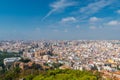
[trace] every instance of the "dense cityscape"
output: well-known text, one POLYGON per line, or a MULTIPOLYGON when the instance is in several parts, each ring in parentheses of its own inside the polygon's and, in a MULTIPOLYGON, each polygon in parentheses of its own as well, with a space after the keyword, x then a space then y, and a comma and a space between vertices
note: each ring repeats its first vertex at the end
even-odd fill
MULTIPOLYGON (((110 77, 110 73, 114 73, 114 76, 118 78, 120 78, 120 71, 119 73, 120 67, 120 41, 118 40, 78 40, 71 40, 73 41, 65 40, 53 40, 29 41, 24 41, 20 40, 22 41, 1 41, 0 43, 0 47, 1 55, 3 51, 4 52, 11 54, 12 53, 16 53, 17 55, 17 57, 9 57, 4 58, 3 62, 5 66, 5 67, 8 71, 12 65, 17 66, 22 70, 25 70, 31 68, 32 65, 35 64, 37 65, 37 69, 40 69, 39 65, 40 66, 45 70, 60 68, 58 69, 68 69, 79 70, 83 71, 86 70, 88 71, 93 70, 97 70, 97 71, 105 74, 110 77), (30 60, 31 61, 27 63, 23 62, 20 62, 20 60, 21 58, 30 60)), ((2 71, 2 65, 0 68, 2 71)))

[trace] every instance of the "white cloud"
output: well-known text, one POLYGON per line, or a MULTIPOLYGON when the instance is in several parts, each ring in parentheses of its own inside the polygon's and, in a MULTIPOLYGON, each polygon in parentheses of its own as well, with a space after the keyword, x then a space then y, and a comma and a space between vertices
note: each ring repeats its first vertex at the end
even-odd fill
POLYGON ((89 28, 93 30, 96 29, 96 26, 90 26, 89 28))
POLYGON ((88 16, 92 14, 96 13, 102 9, 103 8, 110 5, 113 1, 114 0, 98 0, 95 2, 93 2, 84 7, 80 8, 80 13, 84 13, 83 14, 88 16))
POLYGON ((79 29, 80 27, 80 25, 77 25, 76 28, 79 29))
POLYGON ((119 14, 120 14, 120 10, 115 11, 119 14))
POLYGON ((88 20, 91 22, 96 22, 100 20, 101 19, 96 17, 92 17, 88 20))
POLYGON ((52 14, 58 11, 64 10, 65 8, 76 5, 76 2, 75 1, 63 0, 57 0, 57 1, 51 4, 50 3, 50 8, 51 6, 52 10, 50 10, 47 14, 42 20, 46 19, 48 17, 52 14))
POLYGON ((67 28, 66 30, 65 28, 64 32, 68 32, 67 28))
POLYGON ((74 22, 78 21, 75 19, 77 18, 71 17, 65 17, 67 18, 63 18, 61 21, 61 23, 74 22))
POLYGON ((108 22, 107 25, 112 26, 116 26, 120 25, 120 22, 116 20, 115 20, 108 22))
POLYGON ((56 29, 52 31, 57 32, 59 31, 56 29))

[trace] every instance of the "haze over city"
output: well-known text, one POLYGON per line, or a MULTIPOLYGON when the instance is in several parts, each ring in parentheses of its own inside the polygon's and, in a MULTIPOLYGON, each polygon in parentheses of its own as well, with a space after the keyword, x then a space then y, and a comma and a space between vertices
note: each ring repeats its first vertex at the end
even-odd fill
POLYGON ((0 0, 0 39, 3 40, 38 40, 42 39, 53 40, 99 40, 111 40, 120 39, 119 35, 120 31, 120 4, 119 6, 120 0, 33 0, 0 0))

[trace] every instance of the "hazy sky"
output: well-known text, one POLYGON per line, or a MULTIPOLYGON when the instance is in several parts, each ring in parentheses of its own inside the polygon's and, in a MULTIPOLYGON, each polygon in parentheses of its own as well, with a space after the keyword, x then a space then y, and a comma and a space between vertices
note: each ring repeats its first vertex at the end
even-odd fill
POLYGON ((0 40, 22 39, 24 40, 28 39, 29 40, 51 39, 60 39, 64 40, 68 39, 72 40, 85 39, 95 39, 99 40, 108 39, 120 39, 120 0, 0 0, 0 40))

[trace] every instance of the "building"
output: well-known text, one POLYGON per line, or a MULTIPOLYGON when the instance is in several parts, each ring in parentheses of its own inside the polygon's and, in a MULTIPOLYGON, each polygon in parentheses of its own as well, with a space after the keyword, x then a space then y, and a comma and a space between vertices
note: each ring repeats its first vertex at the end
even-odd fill
POLYGON ((4 61, 3 61, 5 66, 10 66, 15 62, 19 61, 21 58, 19 57, 14 57, 10 58, 5 58, 4 61))

